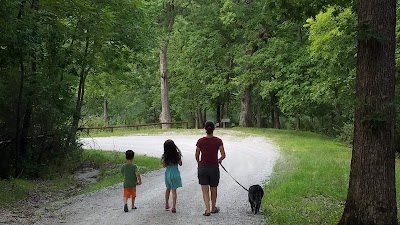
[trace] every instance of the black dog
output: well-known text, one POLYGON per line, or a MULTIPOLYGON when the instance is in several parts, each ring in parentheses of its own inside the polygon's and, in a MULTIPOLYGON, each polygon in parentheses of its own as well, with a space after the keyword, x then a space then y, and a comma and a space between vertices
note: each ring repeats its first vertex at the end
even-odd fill
POLYGON ((252 212, 256 215, 259 211, 264 192, 261 186, 259 185, 253 185, 249 188, 248 193, 248 195, 249 201, 251 205, 252 212))

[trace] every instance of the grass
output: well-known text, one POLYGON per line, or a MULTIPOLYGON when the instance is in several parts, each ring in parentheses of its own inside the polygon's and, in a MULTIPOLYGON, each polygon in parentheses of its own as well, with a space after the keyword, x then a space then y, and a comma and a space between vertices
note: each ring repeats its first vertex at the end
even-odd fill
POLYGON ((35 182, 29 180, 19 179, 12 179, 8 180, 0 180, 0 193, 2 193, 0 196, 0 207, 2 208, 7 207, 28 197, 29 193, 33 191, 34 190, 36 186, 35 182))
POLYGON ((142 127, 137 130, 134 128, 117 128, 112 130, 90 130, 89 134, 85 131, 80 133, 80 137, 82 138, 89 137, 102 137, 119 136, 143 134, 148 135, 152 135, 163 134, 167 132, 172 132, 183 133, 187 134, 192 132, 194 133, 198 133, 196 129, 182 129, 184 128, 176 129, 169 129, 168 131, 160 129, 161 128, 146 127, 142 127))
MULTIPOLYGON (((97 183, 90 185, 84 189, 85 192, 89 192, 113 185, 119 183, 123 181, 122 175, 120 171, 121 165, 126 161, 124 152, 109 151, 89 150, 84 150, 82 158, 83 157, 84 161, 99 169, 100 171, 100 175, 97 181, 97 183)), ((160 158, 146 156, 142 155, 135 155, 134 162, 138 167, 141 174, 154 170, 161 168, 160 158)))
MULTIPOLYGON (((325 136, 307 132, 290 131, 286 130, 258 129, 237 129, 240 131, 250 134, 254 134, 264 136, 273 140, 280 148, 281 156, 276 165, 272 176, 270 180, 265 186, 265 196, 263 200, 263 208, 267 219, 266 224, 272 225, 275 224, 284 225, 335 224, 339 221, 343 211, 347 193, 351 158, 351 148, 343 144, 325 136)), ((400 188, 400 167, 396 166, 396 170, 397 188, 400 188)), ((400 201, 399 195, 397 195, 398 209, 400 201)))
MULTIPOLYGON (((70 176, 63 176, 53 179, 38 181, 32 180, 18 179, 0 180, 0 193, 8 193, 6 194, 0 194, 0 208, 9 208, 21 201, 28 198, 31 193, 37 192, 54 193, 64 192, 62 191, 80 184, 70 176)), ((124 152, 93 150, 84 150, 81 159, 84 164, 94 168, 99 169, 100 173, 97 182, 84 187, 83 192, 88 192, 96 190, 122 182, 123 180, 120 170, 121 165, 126 161, 124 152)), ((134 163, 138 165, 141 174, 161 168, 160 159, 143 155, 135 155, 134 163)))

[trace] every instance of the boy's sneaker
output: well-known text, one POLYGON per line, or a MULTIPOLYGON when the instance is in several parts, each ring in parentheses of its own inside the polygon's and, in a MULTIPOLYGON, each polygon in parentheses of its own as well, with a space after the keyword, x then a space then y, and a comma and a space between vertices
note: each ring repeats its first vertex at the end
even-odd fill
POLYGON ((126 203, 124 206, 124 212, 128 212, 128 207, 126 203))

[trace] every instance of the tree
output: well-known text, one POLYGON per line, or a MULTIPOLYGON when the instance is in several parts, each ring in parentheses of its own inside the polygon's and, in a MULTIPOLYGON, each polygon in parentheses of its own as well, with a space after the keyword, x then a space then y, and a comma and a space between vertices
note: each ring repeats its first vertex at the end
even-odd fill
POLYGON ((396 0, 360 0, 358 4, 358 15, 359 29, 356 87, 357 102, 355 112, 354 145, 353 143, 349 188, 344 211, 339 225, 351 224, 364 225, 398 224, 397 215, 395 179, 394 123, 395 119, 394 101, 395 91, 395 44, 396 0))
MULTIPOLYGON (((171 123, 171 116, 169 98, 169 82, 167 60, 168 37, 166 37, 161 40, 160 47, 160 71, 161 93, 161 104, 162 108, 160 116, 160 123, 171 123)), ((165 4, 163 19, 163 28, 165 32, 166 36, 172 31, 175 19, 176 13, 175 5, 174 0, 169 0, 164 3, 165 4)), ((162 124, 162 128, 165 129, 171 128, 171 124, 162 124)))

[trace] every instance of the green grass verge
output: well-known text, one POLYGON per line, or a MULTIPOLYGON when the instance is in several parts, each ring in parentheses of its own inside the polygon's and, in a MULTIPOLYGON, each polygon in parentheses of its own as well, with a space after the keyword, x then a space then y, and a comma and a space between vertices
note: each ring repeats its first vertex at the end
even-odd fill
MULTIPOLYGON (((137 130, 134 128, 118 128, 111 130, 90 130, 89 134, 86 131, 80 132, 80 137, 84 138, 87 137, 102 137, 119 136, 143 134, 146 135, 154 135, 168 133, 173 132, 189 134, 192 133, 197 134, 199 130, 200 129, 182 129, 184 128, 176 129, 169 129, 168 131, 160 129, 161 128, 146 127, 142 127, 137 130)), ((201 131, 203 131, 202 128, 201 131)))
MULTIPOLYGON (((63 176, 54 179, 37 181, 21 179, 0 180, 0 204, 0 208, 9 208, 22 200, 26 199, 32 192, 58 192, 80 184, 70 176, 63 176)), ((97 182, 84 188, 83 192, 88 192, 96 190, 122 182, 123 180, 120 170, 121 165, 126 161, 124 152, 93 150, 84 150, 82 156, 82 162, 85 164, 100 170, 97 182)), ((162 167, 159 158, 151 157, 143 155, 135 155, 134 163, 138 165, 141 174, 158 169, 162 167)))
POLYGON ((36 186, 35 182, 29 180, 19 179, 12 179, 8 180, 0 180, 0 194, 0 207, 5 208, 3 207, 8 207, 13 204, 28 197, 29 193, 33 191, 34 190, 36 186))
MULTIPOLYGON (((247 129, 243 128, 238 130, 250 134, 254 134, 264 136, 273 140, 280 148, 281 156, 274 168, 273 176, 265 186, 265 196, 263 200, 263 207, 266 218, 266 224, 272 225, 276 224, 283 225, 337 224, 342 214, 346 198, 349 178, 351 155, 351 148, 344 144, 322 135, 306 132, 266 129, 247 129)), ((400 187, 400 168, 396 166, 397 189, 400 187)), ((400 199, 398 194, 397 197, 398 209, 400 199)))
MULTIPOLYGON (((97 181, 97 183, 90 185, 84 189, 85 192, 89 192, 113 185, 119 183, 123 181, 123 178, 120 169, 124 162, 126 161, 124 152, 111 151, 91 150, 84 150, 82 157, 85 162, 89 163, 96 168, 100 169, 100 175, 97 181)), ((162 168, 159 158, 146 156, 142 155, 135 155, 134 162, 138 167, 141 174, 154 170, 162 168)))

